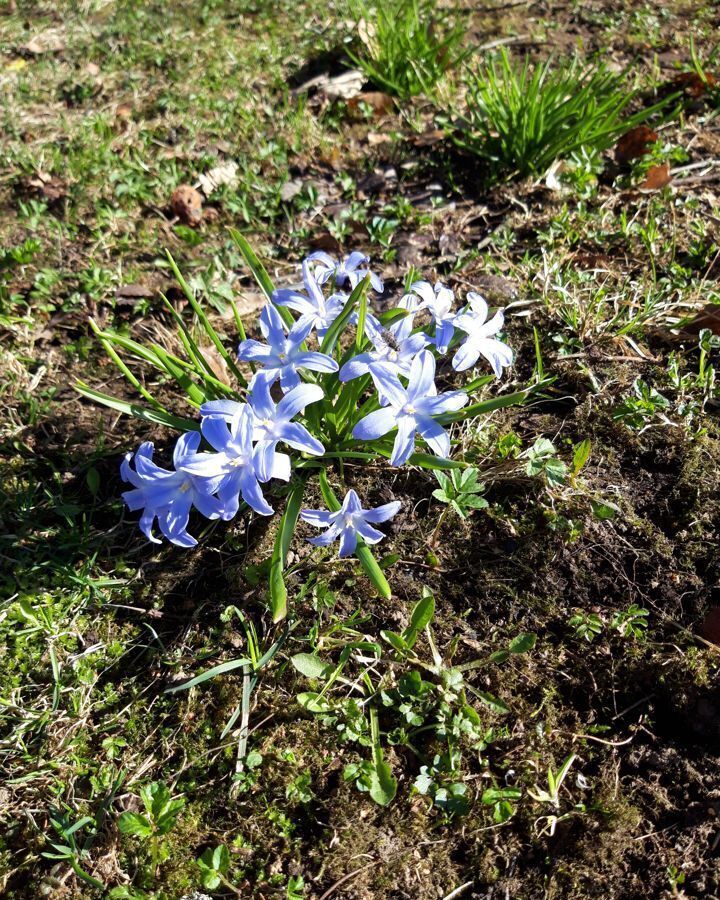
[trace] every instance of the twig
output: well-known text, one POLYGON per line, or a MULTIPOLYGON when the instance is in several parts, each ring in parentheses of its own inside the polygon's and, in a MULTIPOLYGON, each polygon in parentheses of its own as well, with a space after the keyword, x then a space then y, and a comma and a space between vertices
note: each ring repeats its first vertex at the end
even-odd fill
POLYGON ((572 737, 582 739, 594 741, 612 747, 618 747, 626 745, 634 739, 634 735, 632 735, 624 741, 615 742, 607 740, 591 735, 579 733, 571 733, 572 737))
POLYGON ((454 900, 454 898, 458 897, 468 889, 474 885, 474 879, 459 886, 453 890, 442 899, 445 900, 454 900))
MULTIPOLYGON (((501 46, 509 45, 515 43, 520 43, 527 40, 532 36, 528 33, 519 35, 497 39, 478 46, 475 51, 482 51, 494 49, 501 46)), ((519 2, 508 4, 508 7, 529 4, 532 0, 519 0, 519 2)))

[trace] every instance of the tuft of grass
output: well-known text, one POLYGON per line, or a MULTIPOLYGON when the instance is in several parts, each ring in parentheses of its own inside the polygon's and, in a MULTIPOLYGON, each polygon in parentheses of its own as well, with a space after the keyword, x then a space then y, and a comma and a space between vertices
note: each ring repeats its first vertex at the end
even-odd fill
POLYGON ((357 51, 347 51, 350 58, 371 81, 390 94, 405 99, 423 93, 430 96, 445 73, 463 61, 471 51, 460 47, 466 30, 460 22, 451 20, 445 12, 438 10, 433 0, 388 0, 380 6, 364 0, 355 0, 352 7, 362 39, 357 51))
POLYGON ((522 62, 516 62, 503 47, 496 56, 468 74, 468 111, 453 137, 458 146, 483 159, 496 179, 543 174, 557 159, 564 159, 585 147, 600 151, 609 148, 621 134, 648 118, 658 107, 646 108, 626 118, 625 111, 637 93, 625 89, 625 75, 612 72, 603 64, 585 64, 576 58, 570 61, 555 62, 551 59, 541 64, 533 65, 527 55, 522 62))

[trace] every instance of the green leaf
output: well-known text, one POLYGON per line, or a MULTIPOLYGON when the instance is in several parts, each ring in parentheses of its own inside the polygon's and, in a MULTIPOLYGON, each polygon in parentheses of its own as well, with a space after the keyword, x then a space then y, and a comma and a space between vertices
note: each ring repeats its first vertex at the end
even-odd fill
POLYGON ((339 337, 362 297, 366 295, 369 284, 369 276, 366 276, 364 280, 357 285, 350 295, 344 306, 342 311, 332 323, 324 336, 320 346, 320 352, 331 355, 339 337))
POLYGON ((74 386, 75 390, 82 395, 93 401, 125 414, 147 421, 168 426, 177 430, 185 431, 200 430, 200 423, 194 420, 179 417, 132 403, 127 402, 91 388, 82 381, 78 381, 74 386))
POLYGON ((315 713, 323 713, 327 712, 332 708, 332 704, 327 698, 316 692, 305 692, 297 695, 297 700, 300 706, 310 712, 315 713))
POLYGON ((499 714, 508 714, 510 710, 503 701, 486 691, 476 690, 475 692, 481 701, 487 705, 490 709, 499 714))
POLYGON ((252 248, 244 236, 234 228, 230 228, 229 231, 231 237, 240 251, 258 285, 264 294, 267 300, 271 300, 274 289, 274 285, 267 272, 252 248))
POLYGON ((379 567, 383 570, 389 568, 395 564, 401 559, 400 554, 396 553, 390 553, 381 558, 378 563, 379 567))
POLYGON ((278 528, 274 545, 269 576, 269 585, 272 615, 274 624, 285 618, 287 614, 287 591, 283 572, 302 503, 305 482, 302 478, 294 484, 287 499, 287 503, 278 528))
POLYGON ((395 649, 399 653, 404 657, 410 648, 410 647, 402 635, 390 630, 380 630, 381 637, 395 649))
POLYGON ((418 634, 432 621, 435 611, 435 602, 433 594, 425 588, 423 597, 414 607, 409 625, 404 634, 404 638, 411 648, 417 639, 418 634))
POLYGON ((591 448, 591 441, 587 438, 574 447, 572 473, 573 478, 576 477, 581 470, 586 464, 590 456, 591 448))
POLYGON ((315 679, 325 679, 334 669, 333 665, 324 661, 316 655, 311 653, 299 653, 291 657, 290 661, 294 668, 303 675, 308 678, 315 679))
MULTIPOLYGON (((246 386, 247 382, 240 372, 233 357, 224 346, 208 317, 181 273, 169 251, 165 251, 172 270, 179 284, 196 315, 205 333, 217 350, 220 355, 238 380, 241 385, 246 386)), ((206 362, 198 350, 198 354, 205 368, 209 368, 206 362)), ((209 373, 212 374, 212 368, 209 373)))
POLYGON ((165 693, 174 693, 182 690, 186 690, 222 674, 244 666, 252 666, 252 660, 248 658, 241 658, 220 664, 209 669, 185 683, 166 689, 165 693))
POLYGON ((189 400, 193 403, 199 406, 212 397, 195 384, 184 369, 174 361, 166 351, 158 345, 153 345, 152 348, 158 358, 163 364, 168 373, 174 378, 186 394, 189 400))
POLYGON ((608 501, 602 501, 590 500, 593 516, 600 521, 614 519, 621 511, 619 506, 612 502, 608 501))
POLYGON ((533 633, 522 633, 514 638, 509 645, 509 652, 516 655, 526 653, 533 649, 536 643, 537 635, 533 633))
POLYGON ((539 383, 523 390, 472 404, 456 412, 445 413, 435 417, 436 421, 444 425, 464 420, 471 417, 485 414, 499 409, 521 404, 543 383, 539 383))
POLYGON ((369 793, 372 799, 380 806, 387 806, 395 797, 397 790, 397 782, 392 773, 390 766, 383 760, 377 760, 373 767, 370 779, 369 793))
POLYGON ((152 826, 146 817, 138 813, 127 811, 122 813, 118 819, 118 827, 121 833, 144 838, 149 837, 153 831, 152 826))

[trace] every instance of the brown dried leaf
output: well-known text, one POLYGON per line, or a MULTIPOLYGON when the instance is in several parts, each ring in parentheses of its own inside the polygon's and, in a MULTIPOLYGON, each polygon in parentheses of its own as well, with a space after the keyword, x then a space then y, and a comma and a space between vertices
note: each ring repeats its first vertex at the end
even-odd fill
POLYGON ((411 143, 417 147, 422 147, 431 146, 443 140, 445 136, 445 132, 440 129, 433 129, 424 132, 418 135, 413 135, 410 139, 411 143))
POLYGON ((353 114, 361 114, 363 104, 369 106, 372 110, 375 117, 377 117, 391 113, 394 109, 395 105, 394 99, 389 95, 385 93, 377 91, 364 91, 359 93, 348 101, 348 109, 353 114))
POLYGON ((196 189, 189 185, 184 184, 177 187, 173 193, 170 202, 173 213, 186 225, 195 226, 199 224, 202 218, 202 198, 200 194, 196 189))
POLYGON ((698 313, 695 319, 688 323, 682 330, 685 334, 696 335, 702 330, 707 329, 711 330, 715 335, 720 335, 720 305, 713 303, 707 303, 698 313))
POLYGON ((615 147, 615 160, 620 165, 626 165, 633 160, 637 159, 648 153, 651 145, 657 142, 659 135, 646 125, 638 125, 621 136, 615 147))
POLYGON ((668 162, 653 166, 648 169, 645 179, 638 187, 640 191, 657 191, 667 186, 672 180, 668 162))
POLYGON ((41 193, 43 197, 52 203, 62 199, 68 196, 68 186, 66 182, 60 178, 44 172, 39 172, 36 176, 28 181, 28 185, 41 193))
POLYGON ((715 644, 720 646, 720 607, 712 607, 706 614, 700 629, 703 636, 708 640, 715 644))
POLYGON ((705 95, 707 91, 715 88, 717 84, 716 76, 708 72, 703 72, 704 79, 696 72, 687 72, 676 75, 669 83, 669 87, 675 91, 682 91, 688 96, 694 99, 699 99, 705 95))

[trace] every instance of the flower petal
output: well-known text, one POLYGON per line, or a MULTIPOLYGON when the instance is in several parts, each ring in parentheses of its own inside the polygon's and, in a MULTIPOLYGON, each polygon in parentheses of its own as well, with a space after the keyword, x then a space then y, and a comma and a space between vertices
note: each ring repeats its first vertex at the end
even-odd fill
POLYGON ((209 401, 201 405, 200 409, 200 413, 203 417, 212 415, 225 417, 228 421, 232 419, 234 415, 238 413, 244 404, 238 401, 226 399, 220 400, 209 401))
POLYGON ((242 468, 239 480, 240 492, 245 502, 256 512, 261 515, 272 515, 274 511, 272 507, 268 504, 264 497, 254 472, 251 467, 242 468))
POLYGON ((397 426, 397 414, 390 408, 384 408, 375 411, 369 414, 359 421, 355 426, 352 433, 353 438, 360 440, 374 440, 386 434, 397 426))
POLYGON ((462 390, 445 392, 440 395, 426 398, 422 401, 418 402, 417 406, 418 412, 422 415, 433 416, 448 412, 454 412, 460 410, 468 401, 468 395, 462 390))
POLYGON ((418 432, 435 454, 443 458, 448 458, 450 453, 450 439, 448 435, 439 423, 429 417, 418 417, 417 422, 417 428, 418 432))
POLYGON ((413 360, 410 373, 407 394, 411 401, 431 396, 434 392, 434 382, 436 366, 434 357, 431 351, 423 350, 413 360))
POLYGON ((275 431, 276 437, 294 449, 314 455, 321 455, 325 452, 325 448, 321 442, 311 435, 309 431, 301 423, 295 422, 283 422, 278 425, 275 431))
POLYGON ((305 352, 306 353, 297 354, 294 358, 294 364, 300 368, 306 368, 314 371, 331 373, 338 371, 338 365, 336 361, 326 354, 315 351, 305 352))
POLYGON ((358 355, 352 358, 345 363, 340 370, 338 378, 342 382, 346 382, 365 375, 369 372, 368 364, 374 359, 371 354, 366 352, 358 355))
POLYGON ((277 310, 272 304, 268 302, 263 309, 259 317, 259 323, 260 329, 268 344, 274 351, 283 351, 286 337, 284 321, 277 310))
POLYGON ((246 339, 239 344, 238 351, 238 359, 245 361, 251 361, 263 364, 271 363, 277 359, 276 355, 276 351, 265 344, 253 339, 246 339))
POLYGON ((270 392, 270 384, 267 379, 259 379, 254 382, 248 398, 250 405, 255 416, 259 419, 274 419, 276 412, 276 408, 270 392))
POLYGON ((404 465, 409 457, 414 451, 414 438, 416 427, 415 419, 411 416, 402 416, 397 420, 398 432, 394 444, 390 462, 392 466, 400 466, 404 465))
POLYGON ((338 514, 325 510, 301 509, 300 514, 301 520, 316 527, 328 528, 335 520, 338 514))
POLYGON ((393 501, 372 509, 364 510, 363 515, 364 521, 376 524, 387 521, 395 516, 400 509, 402 505, 400 501, 393 501))
POLYGON ((374 365, 371 370, 371 374, 374 382, 379 393, 386 397, 392 406, 398 409, 402 408, 408 402, 409 394, 409 389, 407 390, 402 386, 396 374, 388 366, 374 365))
POLYGON ((355 552, 357 545, 357 535, 355 530, 350 526, 346 526, 342 531, 340 535, 339 557, 345 558, 351 555, 355 552))
POLYGON ((275 415, 279 420, 290 420, 303 409, 312 404, 319 401, 324 398, 324 390, 318 385, 306 384, 302 384, 297 387, 288 393, 279 401, 275 415))
MULTIPOLYGON (((226 419, 221 416, 210 415, 205 417, 202 421, 201 426, 202 434, 206 441, 217 451, 223 451, 227 446, 231 439, 231 434, 226 419)), ((241 411, 235 414, 237 418, 241 413, 241 411)), ((240 405, 244 408, 244 404, 240 405)))
POLYGON ((372 527, 373 526, 364 521, 360 520, 355 523, 355 529, 357 534, 364 540, 366 544, 375 544, 382 540, 385 536, 382 532, 372 527))

